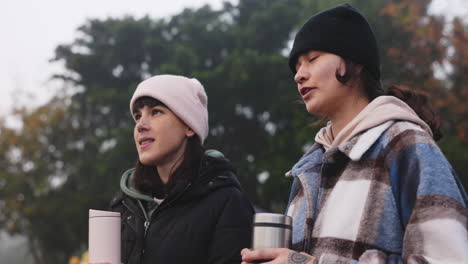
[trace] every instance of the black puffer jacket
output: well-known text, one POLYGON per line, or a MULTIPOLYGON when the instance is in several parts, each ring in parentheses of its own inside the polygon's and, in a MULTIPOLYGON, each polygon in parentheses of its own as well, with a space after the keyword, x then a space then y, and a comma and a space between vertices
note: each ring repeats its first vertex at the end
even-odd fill
POLYGON ((131 188, 132 170, 128 171, 122 176, 121 184, 122 192, 111 201, 111 210, 120 212, 122 221, 122 263, 127 264, 214 263, 241 263, 240 250, 250 246, 252 219, 254 212, 250 203, 241 192, 239 183, 228 161, 221 158, 217 158, 206 155, 203 159, 199 174, 194 182, 182 181, 178 182, 166 199, 159 205, 150 197, 142 194, 131 188))

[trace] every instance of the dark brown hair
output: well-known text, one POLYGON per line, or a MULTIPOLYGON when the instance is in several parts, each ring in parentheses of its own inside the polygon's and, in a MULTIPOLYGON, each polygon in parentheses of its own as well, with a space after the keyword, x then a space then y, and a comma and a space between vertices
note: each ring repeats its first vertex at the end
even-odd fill
POLYGON ((335 75, 338 81, 345 84, 356 77, 362 85, 364 91, 370 101, 371 101, 379 96, 386 95, 395 96, 409 105, 424 122, 428 124, 433 134, 434 141, 437 141, 442 138, 441 125, 440 117, 431 105, 429 101, 429 96, 426 92, 411 89, 405 86, 397 85, 393 85, 385 89, 382 86, 381 82, 375 79, 372 74, 363 67, 359 75, 358 72, 358 65, 351 61, 344 58, 346 69, 345 74, 341 75, 337 71, 335 75))
MULTIPOLYGON (((144 193, 150 194, 154 197, 163 198, 173 189, 177 181, 182 180, 192 181, 197 175, 200 162, 204 152, 204 149, 198 136, 195 135, 188 138, 185 150, 182 157, 182 160, 178 167, 172 169, 175 170, 170 174, 168 182, 164 184, 159 176, 156 166, 149 166, 142 164, 138 158, 135 165, 135 173, 134 182, 135 188, 144 193)), ((137 99, 132 108, 132 112, 142 108, 145 106, 152 107, 160 105, 167 107, 160 101, 151 97, 142 97, 137 99)))

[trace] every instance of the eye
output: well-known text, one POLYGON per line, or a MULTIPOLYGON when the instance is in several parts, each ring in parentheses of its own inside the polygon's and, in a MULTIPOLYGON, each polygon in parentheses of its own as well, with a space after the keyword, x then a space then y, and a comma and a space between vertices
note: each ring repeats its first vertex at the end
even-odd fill
POLYGON ((153 109, 152 110, 152 115, 159 115, 163 113, 163 111, 161 109, 157 108, 153 109))
POLYGON ((135 120, 139 120, 141 117, 141 113, 134 113, 134 115, 133 115, 135 120))
POLYGON ((320 56, 317 56, 313 57, 309 59, 309 63, 313 62, 313 61, 319 57, 320 56))

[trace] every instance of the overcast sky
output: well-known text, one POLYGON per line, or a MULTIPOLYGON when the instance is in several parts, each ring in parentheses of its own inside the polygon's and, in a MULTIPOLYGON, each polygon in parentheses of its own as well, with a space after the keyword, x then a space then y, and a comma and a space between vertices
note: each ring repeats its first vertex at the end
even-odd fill
MULTIPOLYGON (((1 0, 0 19, 0 99, 0 116, 7 116, 13 104, 28 104, 35 106, 45 103, 55 91, 54 85, 46 80, 53 74, 60 71, 61 65, 49 62, 57 45, 71 42, 76 36, 76 29, 85 22, 87 18, 93 18, 120 17, 126 14, 141 17, 147 14, 153 18, 167 17, 178 13, 185 7, 199 7, 207 2, 217 9, 221 7, 222 0, 83 0, 76 1, 53 0, 1 0)), ((444 14, 455 15, 468 15, 468 0, 434 0, 431 10, 444 14)), ((230 0, 230 2, 239 2, 236 0, 230 0)))
MULTIPOLYGON (((54 84, 46 81, 52 74, 60 71, 61 67, 58 63, 50 63, 49 59, 53 57, 55 47, 60 44, 69 43, 77 36, 76 29, 80 26, 89 18, 120 17, 127 14, 139 17, 146 15, 156 18, 167 17, 178 13, 185 7, 199 7, 207 3, 216 9, 221 8, 223 0, 86 0, 72 1, 54 0, 1 0, 0 17, 0 96, 1 100, 0 107, 0 116, 8 115, 13 103, 38 105, 46 102, 56 88, 54 84)), ((235 4, 238 0, 229 0, 235 4)))

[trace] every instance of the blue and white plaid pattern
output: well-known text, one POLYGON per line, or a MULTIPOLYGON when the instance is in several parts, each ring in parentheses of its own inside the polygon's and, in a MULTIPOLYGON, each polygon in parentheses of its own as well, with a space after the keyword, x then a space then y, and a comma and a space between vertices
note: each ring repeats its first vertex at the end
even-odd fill
POLYGON ((363 132, 343 145, 325 152, 319 144, 314 145, 289 172, 294 181, 287 213, 293 217, 293 248, 319 257, 321 263, 397 263, 401 261, 412 263, 468 263, 468 213, 466 207, 466 195, 458 183, 451 167, 431 137, 417 125, 404 121, 391 121, 363 132))

